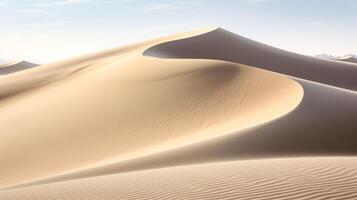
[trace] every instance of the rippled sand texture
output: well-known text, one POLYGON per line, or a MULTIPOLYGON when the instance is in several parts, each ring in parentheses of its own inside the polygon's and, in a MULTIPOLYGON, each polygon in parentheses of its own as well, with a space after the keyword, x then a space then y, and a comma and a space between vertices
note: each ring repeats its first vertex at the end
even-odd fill
POLYGON ((65 199, 69 200, 94 199, 112 200, 117 199, 239 199, 260 199, 264 200, 279 199, 357 199, 357 159, 346 157, 330 157, 328 158, 305 158, 260 160, 193 165, 128 173, 92 178, 56 183, 0 192, 2 200, 25 199, 33 200, 52 199, 65 199))

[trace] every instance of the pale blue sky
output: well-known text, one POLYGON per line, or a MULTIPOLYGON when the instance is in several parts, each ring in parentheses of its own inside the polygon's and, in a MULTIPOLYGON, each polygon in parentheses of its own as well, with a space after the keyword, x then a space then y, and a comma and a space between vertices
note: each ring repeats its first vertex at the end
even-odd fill
POLYGON ((163 0, 0 0, 0 58, 23 59, 41 63, 45 63, 134 42, 174 33, 215 26, 219 26, 236 33, 264 43, 295 52, 311 55, 324 53, 338 55, 357 53, 357 0, 180 0, 173 1, 163 0))

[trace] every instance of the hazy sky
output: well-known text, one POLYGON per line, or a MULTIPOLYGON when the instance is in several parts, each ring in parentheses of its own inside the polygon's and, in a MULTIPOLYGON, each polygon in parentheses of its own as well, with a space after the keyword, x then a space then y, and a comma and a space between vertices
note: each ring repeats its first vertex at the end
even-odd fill
POLYGON ((218 26, 260 42, 295 52, 312 55, 323 53, 338 55, 357 53, 357 0, 180 0, 173 1, 166 0, 0 0, 0 58, 24 59, 40 63, 45 63, 134 42, 169 34, 214 26, 218 26))

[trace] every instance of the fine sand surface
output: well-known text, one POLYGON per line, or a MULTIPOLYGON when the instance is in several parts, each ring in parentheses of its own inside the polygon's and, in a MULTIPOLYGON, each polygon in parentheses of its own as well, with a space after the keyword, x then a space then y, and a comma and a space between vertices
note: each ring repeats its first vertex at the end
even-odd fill
POLYGON ((161 199, 242 199, 253 200, 260 199, 264 200, 279 199, 285 200, 296 199, 357 199, 357 159, 350 157, 330 157, 326 158, 306 158, 261 160, 230 162, 225 162, 210 164, 193 165, 120 174, 62 182, 4 191, 0 192, 1 200, 25 199, 32 200, 45 200, 49 199, 70 200, 100 199, 104 200, 125 199, 138 199, 142 200, 161 199))
POLYGON ((5 75, 20 71, 32 68, 38 66, 38 64, 30 63, 32 62, 22 61, 17 61, 15 62, 0 64, 0 75, 5 75))
POLYGON ((0 77, 0 189, 0 199, 238 199, 357 199, 356 177, 357 171, 357 129, 357 69, 355 64, 320 59, 291 53, 258 43, 221 29, 209 29, 175 35, 54 63, 0 77))

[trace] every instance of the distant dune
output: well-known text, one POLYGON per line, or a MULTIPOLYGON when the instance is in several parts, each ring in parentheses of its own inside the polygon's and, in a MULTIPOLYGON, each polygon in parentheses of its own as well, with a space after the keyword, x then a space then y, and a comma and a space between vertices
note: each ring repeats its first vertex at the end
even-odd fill
POLYGON ((353 55, 352 56, 348 56, 337 59, 339 61, 348 62, 353 63, 357 63, 357 57, 353 55))
POLYGON ((320 54, 322 55, 316 55, 316 57, 323 59, 333 60, 337 61, 353 63, 357 63, 357 59, 356 55, 354 55, 352 54, 340 57, 338 57, 330 55, 324 54, 320 54))
POLYGON ((15 61, 17 62, 13 62, 0 64, 0 75, 5 75, 20 71, 32 68, 36 66, 38 66, 38 64, 31 63, 26 61, 15 61))
POLYGON ((357 143, 357 105, 357 69, 355 64, 325 60, 292 53, 252 41, 219 28, 219 29, 202 30, 165 37, 42 66, 0 77, 0 188, 0 199, 225 199, 312 199, 316 198, 349 199, 357 197, 355 186, 357 143))

